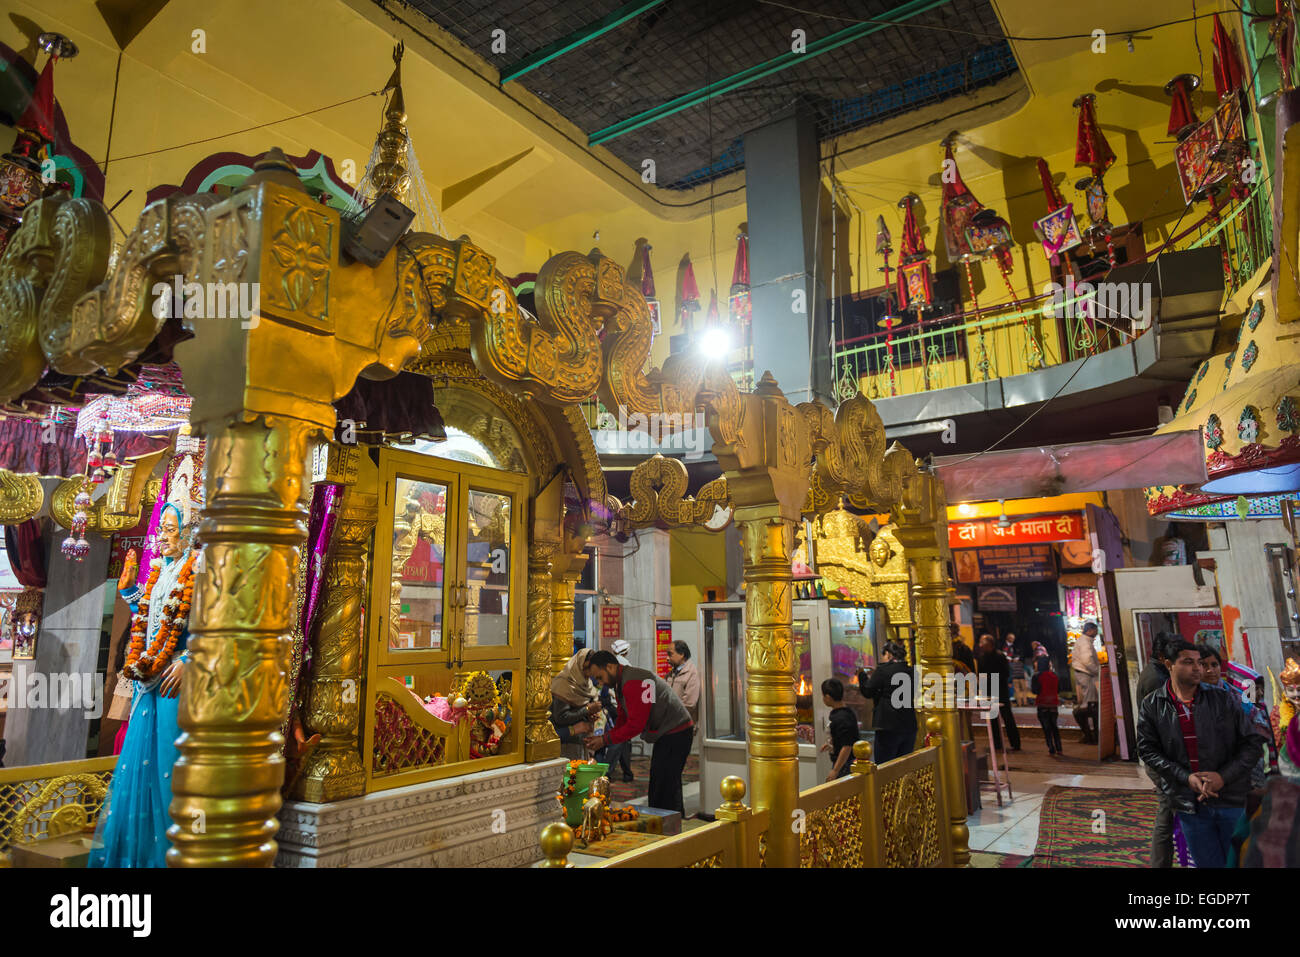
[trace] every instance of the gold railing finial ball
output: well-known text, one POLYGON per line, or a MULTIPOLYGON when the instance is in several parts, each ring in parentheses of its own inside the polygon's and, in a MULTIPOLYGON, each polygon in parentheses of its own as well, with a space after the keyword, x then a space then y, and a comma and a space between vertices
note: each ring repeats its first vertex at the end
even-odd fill
POLYGON ((743 806, 743 799, 746 793, 746 786, 743 779, 733 774, 724 778, 720 783, 720 791, 726 808, 737 809, 743 806))
POLYGON ((934 735, 940 734, 942 729, 942 722, 939 716, 935 715, 929 715, 926 720, 926 729, 929 734, 934 735))
POLYGON ((853 754, 856 761, 869 762, 872 756, 872 747, 870 742, 864 739, 861 739, 853 744, 853 754))
POLYGON ((548 824, 540 833, 539 843, 546 860, 542 866, 549 867, 568 867, 567 857, 573 847, 574 839, 573 830, 564 822, 548 824))

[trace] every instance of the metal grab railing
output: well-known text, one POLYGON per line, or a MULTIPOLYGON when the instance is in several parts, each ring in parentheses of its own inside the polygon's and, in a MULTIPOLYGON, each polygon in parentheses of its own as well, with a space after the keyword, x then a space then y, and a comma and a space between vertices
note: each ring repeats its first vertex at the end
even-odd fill
MULTIPOLYGON (((854 747, 855 759, 850 776, 801 792, 794 820, 787 824, 799 833, 800 868, 898 867, 951 867, 953 862, 950 824, 940 756, 940 720, 932 715, 927 721, 930 744, 913 753, 877 767, 871 760, 871 745, 861 740, 854 747)), ((724 803, 715 813, 715 822, 591 865, 595 867, 725 868, 764 867, 766 834, 772 825, 769 812, 744 806, 745 784, 734 775, 721 782, 724 803)), ((573 849, 574 831, 562 822, 544 827, 539 841, 546 867, 569 867, 567 856, 573 849)))
MULTIPOLYGON (((1083 297, 1060 298, 1055 302, 1046 294, 907 324, 901 330, 879 331, 839 342, 835 352, 836 398, 842 401, 863 390, 872 399, 970 384, 1028 372, 1102 352, 1127 343, 1139 333, 1128 318, 1140 309, 1126 288, 1106 288, 1090 308, 1083 297)), ((1213 210, 1133 263, 1152 261, 1164 252, 1217 244, 1221 248, 1226 295, 1235 295, 1272 255, 1272 207, 1269 180, 1256 183, 1251 193, 1228 209, 1213 210)))

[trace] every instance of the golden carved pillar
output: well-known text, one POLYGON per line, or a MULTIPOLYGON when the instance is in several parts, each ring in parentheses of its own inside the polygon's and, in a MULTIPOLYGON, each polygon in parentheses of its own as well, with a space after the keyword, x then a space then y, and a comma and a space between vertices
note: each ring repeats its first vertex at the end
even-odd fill
POLYGON ((179 757, 173 771, 169 866, 269 866, 274 862, 284 766, 279 729, 286 704, 299 552, 306 538, 306 512, 302 495, 311 423, 286 417, 260 418, 208 426, 205 485, 207 498, 200 533, 204 565, 196 575, 188 646, 190 661, 185 669, 179 705, 179 757))
POLYGON ((798 800, 798 753, 792 612, 791 556, 795 522, 781 515, 779 505, 737 511, 744 547, 744 578, 746 585, 746 661, 749 770, 755 806, 770 808, 772 825, 767 833, 767 866, 794 866, 798 865, 799 833, 792 827, 798 800))
POLYGON ((754 393, 739 396, 736 408, 729 411, 710 405, 709 426, 715 441, 713 448, 725 475, 744 543, 744 574, 746 597, 747 748, 753 807, 770 811, 772 823, 767 833, 766 865, 777 867, 798 867, 800 838, 794 827, 798 793, 794 641, 792 631, 791 556, 795 526, 809 487, 810 440, 804 418, 786 399, 770 373, 765 373, 754 393))
POLYGON ((560 740, 548 718, 551 699, 550 682, 552 675, 552 587, 551 570, 552 560, 559 548, 558 542, 535 541, 530 544, 528 558, 525 711, 525 761, 532 763, 560 756, 560 740))
POLYGON ((912 571, 916 629, 916 645, 923 690, 927 687, 925 676, 930 673, 937 675, 937 687, 945 690, 943 694, 933 696, 939 706, 926 709, 926 716, 938 717, 941 727, 940 758, 950 817, 950 837, 954 866, 968 866, 970 859, 963 766, 960 751, 961 737, 955 698, 951 693, 954 672, 948 628, 948 599, 950 588, 947 569, 947 521, 942 485, 934 475, 922 471, 911 484, 898 511, 902 518, 896 535, 904 545, 912 571))
POLYGON ((367 554, 378 515, 375 469, 357 447, 330 444, 327 479, 353 483, 344 486, 330 560, 325 573, 319 626, 312 640, 313 673, 305 696, 303 712, 306 734, 321 734, 319 745, 308 757, 292 790, 293 798, 320 803, 361 795, 364 790, 364 767, 361 760, 358 736, 364 669, 362 613, 367 587, 367 554))

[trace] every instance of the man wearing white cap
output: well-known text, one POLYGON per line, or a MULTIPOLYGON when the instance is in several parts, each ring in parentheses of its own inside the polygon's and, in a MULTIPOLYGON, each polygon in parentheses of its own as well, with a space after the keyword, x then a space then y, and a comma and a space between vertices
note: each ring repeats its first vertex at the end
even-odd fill
MULTIPOLYGON (((616 760, 621 769, 624 783, 630 783, 635 779, 630 763, 631 742, 626 742, 618 745, 611 745, 610 749, 616 753, 616 760)), ((630 662, 626 656, 630 651, 630 643, 622 638, 613 642, 611 649, 619 664, 625 667, 630 666, 630 662)), ((616 701, 613 689, 601 687, 602 700, 606 700, 614 711, 610 716, 611 726, 616 720, 616 701)), ((611 772, 615 761, 610 759, 611 772)))

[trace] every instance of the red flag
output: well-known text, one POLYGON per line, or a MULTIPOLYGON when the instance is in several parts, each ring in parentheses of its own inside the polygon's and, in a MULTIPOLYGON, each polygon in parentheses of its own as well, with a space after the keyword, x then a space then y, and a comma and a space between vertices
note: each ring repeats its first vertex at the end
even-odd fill
POLYGON ((1039 158, 1036 163, 1047 201, 1048 211, 1052 212, 1066 205, 1062 195, 1053 182, 1052 175, 1045 159, 1039 158))
POLYGON ((915 218, 913 207, 919 198, 910 193, 900 204, 905 207, 905 215, 900 255, 903 260, 918 256, 924 256, 928 253, 919 231, 915 218))
POLYGON ((54 112, 55 104, 53 80, 53 66, 56 58, 51 56, 46 63, 33 90, 30 102, 18 123, 16 128, 32 133, 46 143, 52 143, 54 139, 54 112))
POLYGON ((1190 100, 1190 94, 1195 86, 1195 78, 1187 73, 1173 78, 1165 87, 1166 93, 1172 97, 1170 118, 1167 130, 1167 134, 1182 138, 1199 124, 1190 100))
POLYGON ((684 256, 685 268, 682 279, 680 318, 685 319, 691 313, 698 311, 700 295, 689 254, 684 256))
POLYGON ((1217 13, 1214 18, 1213 37, 1214 55, 1213 59, 1216 93, 1219 100, 1224 100, 1242 87, 1244 73, 1235 42, 1231 35, 1224 29, 1217 13))
POLYGON ((1090 167, 1094 176, 1099 176, 1113 164, 1116 158, 1097 122, 1095 110, 1095 94, 1088 93, 1079 97, 1073 104, 1079 109, 1078 129, 1076 143, 1076 165, 1090 167))
POLYGON ((643 242, 641 246, 641 293, 647 301, 656 299, 656 294, 650 259, 650 252, 651 246, 647 243, 643 242))
POLYGON ((709 325, 715 325, 719 323, 720 317, 718 302, 716 290, 711 290, 710 304, 706 316, 706 323, 709 325))
POLYGON ((743 292, 747 292, 750 287, 750 277, 747 233, 740 233, 737 238, 737 247, 733 269, 733 274, 731 284, 730 295, 735 296, 743 292))

